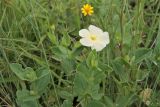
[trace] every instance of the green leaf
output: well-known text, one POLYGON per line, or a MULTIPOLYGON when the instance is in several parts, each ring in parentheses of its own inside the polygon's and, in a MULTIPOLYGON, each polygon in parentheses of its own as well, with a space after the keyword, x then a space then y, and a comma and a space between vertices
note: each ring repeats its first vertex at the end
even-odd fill
POLYGON ((106 107, 104 104, 99 101, 93 100, 89 101, 89 102, 86 107, 106 107))
POLYGON ((101 94, 98 92, 100 88, 99 85, 100 84, 96 85, 92 85, 91 88, 89 92, 91 96, 94 100, 100 100, 103 95, 104 94, 101 94))
POLYGON ((25 89, 22 90, 18 90, 16 93, 18 99, 25 102, 26 101, 30 101, 35 100, 41 97, 37 94, 33 94, 33 92, 31 91, 29 91, 25 89))
POLYGON ((117 102, 117 107, 124 107, 131 106, 129 105, 133 102, 131 101, 134 101, 135 94, 131 94, 124 96, 120 95, 117 99, 116 104, 117 102))
POLYGON ((61 61, 61 67, 63 71, 67 74, 71 73, 71 71, 72 71, 76 68, 74 67, 75 65, 75 61, 71 55, 72 53, 70 50, 62 46, 55 46, 57 47, 53 47, 53 51, 52 49, 53 53, 57 59, 61 61))
POLYGON ((79 74, 85 78, 86 80, 90 78, 92 73, 92 70, 89 70, 89 69, 84 61, 83 63, 82 63, 77 66, 77 70, 78 74, 79 74))
POLYGON ((41 107, 37 100, 38 98, 39 100, 40 96, 36 94, 33 95, 31 92, 25 89, 21 90, 18 90, 16 93, 17 97, 17 101, 16 99, 18 105, 21 107, 41 107))
POLYGON ((78 74, 80 74, 82 76, 88 81, 92 84, 99 84, 105 77, 105 73, 104 72, 97 69, 98 68, 91 69, 88 67, 87 66, 85 63, 80 63, 82 64, 79 64, 77 68, 78 74))
POLYGON ((74 95, 77 96, 83 97, 83 96, 87 94, 87 91, 89 87, 89 85, 87 81, 84 77, 80 75, 76 75, 74 82, 74 88, 73 86, 74 95))
POLYGON ((151 57, 152 53, 152 49, 140 48, 136 50, 135 53, 135 63, 139 63, 139 62, 143 61, 143 60, 148 58, 151 57))
POLYGON ((84 97, 84 96, 88 95, 93 98, 93 99, 98 100, 102 97, 103 94, 100 94, 99 92, 99 88, 100 90, 99 84, 96 85, 92 83, 92 84, 87 81, 82 77, 78 75, 75 79, 74 86, 74 90, 73 88, 75 95, 79 97, 79 99, 84 97))
POLYGON ((10 63, 10 67, 13 72, 22 80, 26 80, 25 77, 24 72, 24 68, 23 70, 22 65, 16 63, 12 63, 11 65, 10 63))
POLYGON ((59 96, 64 99, 67 99, 68 100, 73 98, 73 95, 70 93, 66 91, 62 91, 58 92, 59 96))
POLYGON ((49 32, 48 31, 47 35, 52 43, 54 44, 58 44, 57 39, 55 35, 49 32))
POLYGON ((109 107, 115 107, 115 106, 113 102, 109 97, 105 96, 104 97, 104 101, 106 106, 109 107))
POLYGON ((94 83, 97 84, 99 84, 105 79, 106 75, 105 75, 104 71, 95 70, 93 75, 94 79, 94 83))
POLYGON ((86 95, 88 95, 94 99, 99 100, 102 96, 104 94, 99 94, 99 89, 100 89, 99 85, 101 82, 105 77, 105 76, 104 72, 100 71, 95 68, 96 69, 89 69, 85 63, 80 63, 82 64, 78 65, 77 70, 77 72, 74 83, 74 94, 75 92, 77 96, 78 95, 80 98, 86 95))
POLYGON ((62 45, 66 47, 68 47, 70 45, 71 41, 71 40, 68 34, 67 34, 63 36, 61 42, 62 45))
POLYGON ((62 70, 67 74, 70 74, 75 68, 75 64, 74 60, 67 58, 66 58, 62 60, 61 65, 62 70))
POLYGON ((39 95, 43 93, 46 89, 50 81, 50 74, 49 69, 45 68, 41 68, 37 70, 36 71, 38 79, 36 81, 32 82, 31 87, 32 90, 36 91, 39 95))
POLYGON ((112 63, 113 69, 116 74, 116 76, 117 74, 120 80, 120 82, 124 83, 122 82, 128 82, 129 80, 129 76, 128 71, 127 73, 125 69, 127 68, 125 63, 123 62, 125 61, 120 58, 115 59, 112 63))
POLYGON ((24 69, 23 69, 21 64, 13 63, 9 65, 11 66, 10 67, 13 72, 22 80, 24 80, 32 82, 36 80, 37 78, 36 74, 34 70, 32 68, 28 67, 24 69))
POLYGON ((54 46, 52 49, 52 53, 54 54, 57 59, 61 60, 67 57, 68 57, 68 56, 70 52, 68 49, 62 46, 54 46))
POLYGON ((74 50, 72 52, 72 56, 74 57, 79 56, 83 49, 83 47, 81 46, 79 47, 74 48, 74 50))
POLYGON ((65 100, 62 105, 61 107, 74 107, 72 105, 72 101, 68 100, 65 100))
POLYGON ((26 67, 25 70, 26 79, 27 78, 29 79, 27 80, 34 81, 38 78, 37 77, 35 71, 31 68, 30 67, 26 67))
POLYGON ((149 70, 139 70, 136 75, 136 81, 140 81, 144 80, 148 75, 149 77, 149 70))

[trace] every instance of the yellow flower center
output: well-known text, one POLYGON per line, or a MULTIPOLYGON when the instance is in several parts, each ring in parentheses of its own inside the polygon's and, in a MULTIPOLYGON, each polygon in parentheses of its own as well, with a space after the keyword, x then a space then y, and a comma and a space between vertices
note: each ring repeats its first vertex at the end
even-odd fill
POLYGON ((93 7, 91 5, 87 4, 82 6, 84 7, 82 8, 81 9, 81 10, 85 17, 87 15, 92 15, 94 11, 93 12, 93 7))
POLYGON ((93 42, 94 41, 98 38, 94 35, 91 35, 90 38, 93 42))

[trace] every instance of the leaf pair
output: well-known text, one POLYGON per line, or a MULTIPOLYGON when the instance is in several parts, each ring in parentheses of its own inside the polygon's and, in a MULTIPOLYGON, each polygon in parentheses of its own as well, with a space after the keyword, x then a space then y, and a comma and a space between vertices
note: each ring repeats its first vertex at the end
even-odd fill
POLYGON ((13 72, 22 80, 29 81, 31 82, 36 80, 37 78, 37 76, 35 72, 32 68, 28 67, 24 69, 23 70, 22 65, 16 63, 12 63, 11 65, 10 63, 10 67, 13 72))
MULTIPOLYGON (((78 100, 81 100, 86 98, 89 97, 89 99, 100 100, 103 94, 98 92, 100 91, 100 84, 101 83, 103 79, 104 81, 105 76, 104 72, 95 67, 94 68, 92 67, 88 67, 86 63, 84 62, 85 63, 81 63, 77 68, 77 73, 75 77, 74 84, 74 89, 73 87, 74 95, 77 96, 78 96, 78 100)), ((90 65, 89 63, 88 65, 90 65)))
POLYGON ((19 88, 16 93, 17 97, 17 104, 21 107, 41 107, 41 106, 38 101, 38 100, 43 93, 45 92, 48 85, 50 81, 50 74, 48 69, 46 68, 41 68, 35 71, 31 68, 30 67, 26 67, 24 70, 22 67, 22 65, 15 63, 14 63, 10 64, 10 66, 11 70, 15 73, 17 77, 23 81, 27 81, 30 82, 29 90, 24 88, 20 90, 19 88))

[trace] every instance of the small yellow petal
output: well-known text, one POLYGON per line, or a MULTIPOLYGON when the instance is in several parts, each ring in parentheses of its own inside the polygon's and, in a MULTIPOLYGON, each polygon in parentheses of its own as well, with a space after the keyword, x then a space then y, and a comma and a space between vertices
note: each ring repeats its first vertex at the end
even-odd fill
POLYGON ((92 15, 94 13, 93 8, 91 5, 87 4, 83 5, 83 7, 81 9, 81 10, 85 17, 87 15, 92 15))
POLYGON ((81 11, 85 10, 83 9, 85 8, 81 8, 81 11))

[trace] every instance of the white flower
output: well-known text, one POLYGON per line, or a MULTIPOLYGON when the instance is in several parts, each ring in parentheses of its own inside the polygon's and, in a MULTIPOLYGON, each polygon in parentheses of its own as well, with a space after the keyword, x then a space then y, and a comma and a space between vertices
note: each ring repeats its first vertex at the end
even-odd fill
POLYGON ((108 32, 104 32, 99 28, 93 25, 90 25, 88 29, 82 29, 79 31, 79 35, 83 38, 80 39, 80 43, 85 46, 90 47, 91 47, 92 51, 94 48, 96 51, 100 51, 104 48, 105 48, 108 43, 109 45, 110 39, 109 41, 109 36, 108 32))

